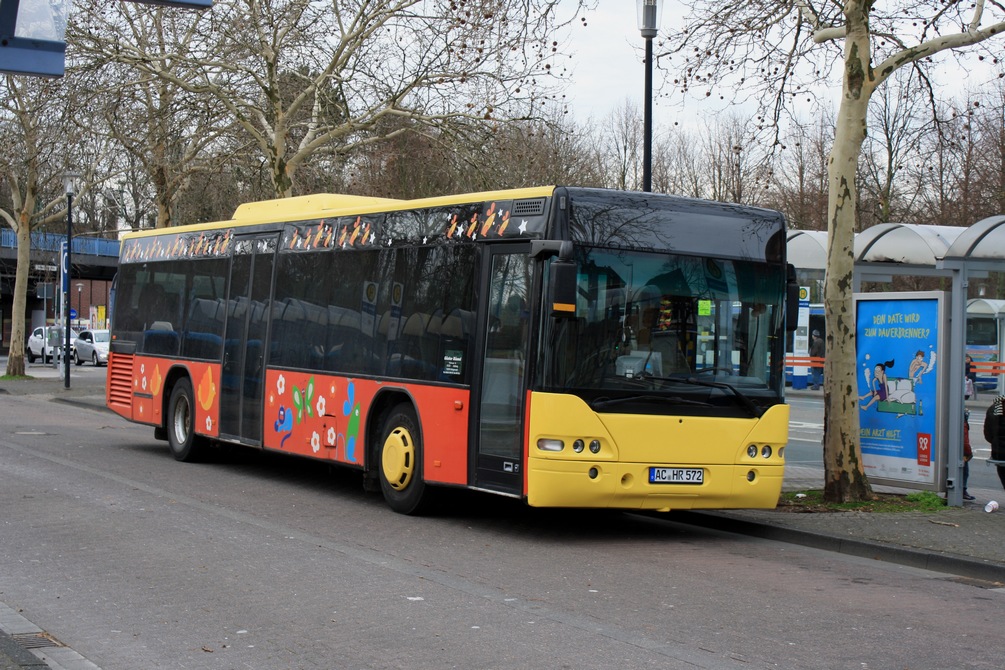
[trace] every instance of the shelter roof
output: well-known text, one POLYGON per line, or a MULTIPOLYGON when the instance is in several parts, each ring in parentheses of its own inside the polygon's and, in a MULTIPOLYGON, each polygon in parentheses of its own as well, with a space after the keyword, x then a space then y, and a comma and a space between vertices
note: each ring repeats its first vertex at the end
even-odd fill
POLYGON ((967 228, 963 227, 936 226, 900 223, 886 223, 872 226, 855 237, 855 262, 888 263, 933 267, 936 263, 946 257, 947 252, 951 246, 967 228))
POLYGON ((827 253, 827 231, 793 230, 789 229, 787 233, 787 258, 797 269, 806 270, 818 270, 822 271, 826 269, 827 253))
POLYGON ((967 315, 980 314, 996 316, 999 315, 1005 315, 1005 300, 988 299, 980 298, 968 300, 967 307, 967 315))
MULTIPOLYGON (((973 270, 1005 271, 1005 215, 995 215, 968 226, 937 226, 902 223, 888 223, 875 225, 855 235, 854 254, 856 264, 889 264, 927 268, 944 267, 945 263, 956 264, 964 262, 973 270)), ((823 231, 789 230, 787 236, 788 260, 799 270, 824 270, 826 265, 828 233, 823 231)))
POLYGON ((966 261, 969 265, 980 264, 982 269, 993 270, 1002 270, 1005 262, 1005 215, 996 215, 977 222, 970 226, 956 239, 944 258, 947 261, 955 262, 966 261))

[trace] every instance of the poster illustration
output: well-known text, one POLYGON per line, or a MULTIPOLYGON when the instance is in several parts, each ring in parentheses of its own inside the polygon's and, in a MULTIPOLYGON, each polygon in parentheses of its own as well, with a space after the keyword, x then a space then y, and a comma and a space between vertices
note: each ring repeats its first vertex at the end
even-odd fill
POLYGON ((926 488, 939 486, 939 462, 944 456, 944 445, 939 428, 939 411, 941 359, 941 322, 942 294, 936 293, 909 294, 869 294, 856 296, 857 366, 857 389, 860 418, 860 441, 866 475, 873 481, 911 488, 926 488))

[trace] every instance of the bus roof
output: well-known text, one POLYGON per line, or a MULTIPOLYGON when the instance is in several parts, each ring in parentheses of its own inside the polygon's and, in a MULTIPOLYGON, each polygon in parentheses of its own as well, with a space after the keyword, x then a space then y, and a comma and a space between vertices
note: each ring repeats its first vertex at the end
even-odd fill
POLYGON ((143 230, 124 234, 122 240, 188 231, 213 230, 259 224, 301 220, 424 208, 494 200, 512 200, 551 196, 556 186, 541 186, 524 188, 457 194, 410 200, 405 200, 338 194, 318 194, 246 203, 239 206, 230 220, 143 230))

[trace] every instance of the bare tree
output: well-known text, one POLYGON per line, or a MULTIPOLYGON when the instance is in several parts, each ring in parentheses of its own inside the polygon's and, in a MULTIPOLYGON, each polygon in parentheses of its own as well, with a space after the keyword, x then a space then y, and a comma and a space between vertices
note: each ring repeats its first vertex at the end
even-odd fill
POLYGON ((810 97, 811 87, 827 81, 833 62, 841 65, 842 93, 828 169, 828 266, 824 294, 828 356, 825 364, 824 495, 829 500, 860 500, 872 495, 861 460, 855 355, 855 325, 851 287, 853 278, 853 237, 857 216, 858 165, 868 126, 868 106, 874 92, 901 67, 928 68, 939 52, 971 48, 1005 31, 1005 8, 1000 3, 891 0, 881 6, 870 0, 802 0, 795 2, 764 0, 726 4, 712 0, 698 0, 691 4, 680 31, 666 38, 674 49, 662 56, 663 66, 676 69, 683 89, 704 95, 732 86, 739 96, 760 101, 766 126, 774 126, 794 103, 810 97))
POLYGON ((924 108, 919 108, 918 99, 924 99, 924 91, 916 80, 916 72, 909 70, 879 91, 877 103, 870 108, 869 126, 877 130, 866 138, 860 165, 863 185, 861 203, 860 228, 866 228, 875 223, 909 220, 918 196, 918 183, 906 180, 908 161, 917 154, 921 139, 934 125, 924 114, 924 108))
POLYGON ((144 39, 121 43, 115 26, 162 10, 123 5, 93 13, 108 56, 147 75, 161 78, 182 89, 205 96, 223 109, 248 137, 267 166, 276 197, 293 195, 299 168, 316 152, 326 151, 345 155, 356 147, 371 145, 412 129, 410 125, 384 123, 386 119, 401 116, 432 128, 454 118, 501 120, 535 115, 549 90, 543 85, 550 78, 557 56, 556 29, 576 13, 560 20, 558 0, 411 0, 332 2, 309 0, 218 0, 212 12, 178 18, 190 21, 192 39, 173 48, 144 39))
POLYGON ((607 187, 623 190, 636 190, 641 188, 641 152, 643 127, 640 113, 633 103, 626 100, 623 104, 612 111, 604 122, 599 140, 603 148, 603 154, 606 159, 605 168, 607 187))
POLYGON ((794 124, 782 142, 773 176, 773 193, 764 203, 783 211, 791 227, 806 230, 827 230, 827 159, 833 139, 833 119, 822 112, 814 125, 794 124))
POLYGON ((656 191, 697 198, 707 197, 711 189, 708 179, 707 156, 700 149, 701 143, 697 133, 675 128, 671 133, 662 133, 655 138, 653 154, 653 184, 656 191))
MULTIPOLYGON (((199 48, 200 35, 194 28, 193 14, 168 11, 154 11, 121 5, 119 13, 108 9, 75 12, 67 33, 71 63, 68 76, 87 98, 88 108, 99 117, 90 126, 91 132, 103 134, 117 142, 143 168, 150 193, 132 193, 139 200, 150 198, 156 214, 155 227, 171 226, 173 209, 183 197, 197 175, 213 174, 242 150, 233 139, 233 127, 225 111, 208 96, 196 94, 177 84, 175 79, 193 77, 192 67, 183 59, 171 55, 177 52, 199 48), (131 42, 144 45, 148 52, 164 57, 159 66, 171 76, 156 77, 143 68, 132 68, 122 64, 118 47, 124 34, 131 42)), ((114 185, 125 181, 115 173, 131 168, 129 161, 118 159, 110 167, 108 175, 114 185)))
POLYGON ((0 219, 15 232, 17 240, 17 256, 12 311, 11 340, 6 372, 10 376, 23 376, 25 372, 25 323, 26 301, 31 261, 31 233, 42 226, 62 219, 65 214, 60 176, 66 167, 67 125, 62 115, 67 108, 61 81, 5 76, 3 80, 3 94, 0 98, 0 141, 6 149, 0 153, 0 182, 4 182, 9 195, 10 209, 0 208, 0 219))

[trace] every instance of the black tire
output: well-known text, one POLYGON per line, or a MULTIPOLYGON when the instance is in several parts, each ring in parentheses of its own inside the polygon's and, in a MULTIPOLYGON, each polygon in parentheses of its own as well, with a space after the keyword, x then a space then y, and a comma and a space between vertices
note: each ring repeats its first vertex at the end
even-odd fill
POLYGON ((29 363, 33 363, 35 362, 37 357, 33 354, 32 350, 29 348, 26 352, 27 358, 29 363))
POLYGON ((411 516, 420 514, 429 507, 429 493, 423 477, 421 436, 415 411, 409 403, 402 403, 392 409, 384 418, 377 458, 377 466, 383 496, 393 511, 411 516))
POLYGON ((78 351, 75 351, 74 354, 75 363, 78 367, 79 366, 83 365, 84 360, 82 360, 78 351))
POLYGON ((172 390, 168 405, 165 426, 169 444, 172 454, 176 460, 184 462, 194 462, 199 460, 204 451, 204 440, 195 434, 195 409, 191 382, 186 378, 178 381, 172 390))
POLYGON ((96 352, 92 352, 92 362, 94 367, 98 367, 99 365, 99 360, 98 356, 96 352))

